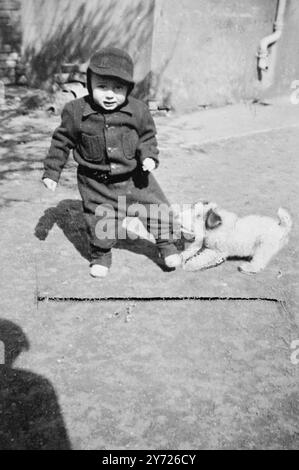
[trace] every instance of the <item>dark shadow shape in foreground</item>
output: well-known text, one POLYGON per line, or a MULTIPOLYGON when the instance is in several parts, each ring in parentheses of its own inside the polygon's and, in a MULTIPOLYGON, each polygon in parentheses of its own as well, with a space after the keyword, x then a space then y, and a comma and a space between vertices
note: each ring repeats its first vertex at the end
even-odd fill
MULTIPOLYGON (((73 245, 83 258, 90 261, 90 255, 88 247, 88 241, 85 221, 82 204, 81 200, 75 200, 67 199, 62 201, 55 207, 48 208, 40 218, 35 228, 35 236, 40 240, 44 241, 55 223, 63 232, 66 237, 73 245)), ((168 272, 174 270, 165 266, 159 257, 157 247, 153 243, 141 238, 134 240, 128 238, 118 241, 113 249, 123 249, 138 254, 147 256, 152 261, 159 266, 162 271, 168 272)))
POLYGON ((0 336, 1 346, 4 346, 4 363, 0 364, 0 450, 70 450, 71 447, 54 388, 48 380, 41 376, 30 371, 13 368, 13 364, 21 352, 29 349, 29 343, 25 335, 20 327, 8 320, 0 319, 0 336))

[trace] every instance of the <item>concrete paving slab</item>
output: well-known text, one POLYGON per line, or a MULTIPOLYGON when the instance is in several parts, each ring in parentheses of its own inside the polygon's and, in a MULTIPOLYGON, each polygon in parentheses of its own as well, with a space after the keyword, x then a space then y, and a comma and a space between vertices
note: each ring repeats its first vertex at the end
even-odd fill
POLYGON ((222 108, 203 110, 195 112, 189 115, 177 116, 170 116, 167 124, 167 118, 160 117, 156 119, 158 126, 161 122, 161 128, 160 135, 163 141, 163 148, 167 148, 167 136, 171 143, 175 143, 185 149, 195 148, 193 146, 228 140, 232 138, 238 138, 271 131, 272 130, 280 130, 292 127, 298 128, 299 124, 299 105, 292 104, 289 97, 282 97, 279 99, 270 101, 265 104, 257 103, 242 103, 222 108))
POLYGON ((166 307, 162 302, 154 305, 149 303, 131 306, 131 314, 127 315, 128 304, 70 305, 44 304, 30 314, 30 319, 18 318, 27 326, 25 331, 31 339, 31 348, 16 365, 34 371, 54 384, 73 449, 257 449, 295 449, 298 445, 298 367, 291 363, 290 341, 298 337, 298 329, 283 309, 263 304, 246 305, 242 302, 224 305, 196 303, 172 303, 166 307))

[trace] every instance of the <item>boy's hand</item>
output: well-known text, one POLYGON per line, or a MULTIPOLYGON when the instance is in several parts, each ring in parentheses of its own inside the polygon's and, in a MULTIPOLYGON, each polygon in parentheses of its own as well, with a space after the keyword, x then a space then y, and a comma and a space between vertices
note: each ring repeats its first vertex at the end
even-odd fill
POLYGON ((156 166, 156 164, 154 160, 152 158, 148 157, 143 161, 142 167, 143 171, 148 171, 150 172, 154 170, 156 166))
POLYGON ((54 192, 55 191, 57 186, 57 182, 54 181, 49 178, 44 178, 42 181, 45 186, 49 189, 54 192))

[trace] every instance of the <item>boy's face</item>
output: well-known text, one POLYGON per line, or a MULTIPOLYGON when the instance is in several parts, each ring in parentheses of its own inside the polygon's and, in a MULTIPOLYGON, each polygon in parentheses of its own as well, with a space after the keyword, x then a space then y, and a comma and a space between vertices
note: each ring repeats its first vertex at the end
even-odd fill
POLYGON ((92 73, 91 76, 91 85, 93 96, 93 100, 99 105, 106 110, 114 110, 118 107, 122 105, 126 100, 128 89, 128 85, 121 81, 116 78, 100 76, 92 73))

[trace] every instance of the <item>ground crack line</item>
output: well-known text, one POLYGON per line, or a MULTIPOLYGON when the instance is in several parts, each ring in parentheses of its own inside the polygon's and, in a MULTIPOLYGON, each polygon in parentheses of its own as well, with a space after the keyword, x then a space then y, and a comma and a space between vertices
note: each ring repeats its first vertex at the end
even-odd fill
POLYGON ((174 296, 164 297, 160 296, 138 297, 133 296, 125 297, 114 297, 110 296, 106 297, 63 297, 57 296, 37 295, 36 301, 38 302, 105 302, 113 301, 111 302, 124 301, 148 302, 159 301, 257 301, 272 302, 279 303, 285 305, 285 300, 277 298, 265 297, 243 297, 221 296, 174 296))

